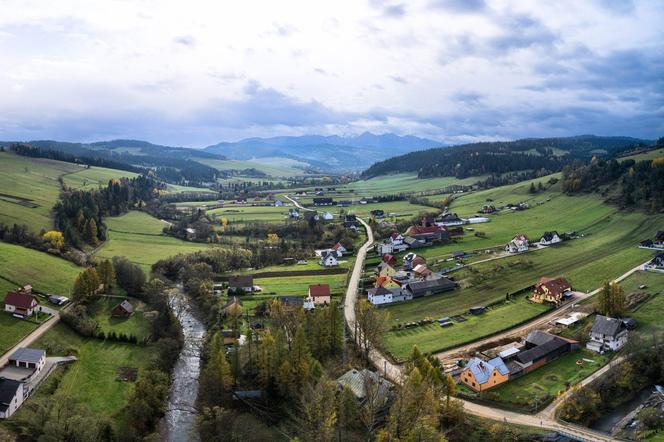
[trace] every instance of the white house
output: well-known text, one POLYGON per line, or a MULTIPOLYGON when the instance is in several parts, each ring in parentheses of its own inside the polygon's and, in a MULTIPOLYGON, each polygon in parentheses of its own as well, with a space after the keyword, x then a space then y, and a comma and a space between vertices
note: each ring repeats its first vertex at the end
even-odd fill
POLYGON ((337 253, 337 257, 339 257, 343 256, 343 254, 347 253, 347 249, 340 243, 338 242, 332 247, 332 251, 336 252, 337 253))
POLYGON ((392 243, 388 242, 383 242, 385 243, 380 243, 376 244, 376 252, 380 255, 390 254, 394 253, 394 247, 392 243))
POLYGON ((25 398, 24 384, 18 381, 4 378, 0 378, 0 417, 5 419, 11 417, 21 405, 25 398))
POLYGON ((367 290, 368 301, 374 305, 381 305, 412 300, 412 295, 411 293, 400 288, 395 288, 387 289, 383 287, 378 287, 367 290))
POLYGON ((600 353, 607 351, 616 351, 623 347, 628 342, 628 331, 626 326, 622 320, 599 315, 597 315, 593 324, 590 334, 590 341, 585 346, 590 350, 600 353))
POLYGON ((5 304, 5 311, 11 313, 15 316, 22 317, 30 317, 34 312, 38 311, 39 305, 33 296, 27 293, 16 290, 15 292, 7 292, 4 302, 5 304))
POLYGON ((338 266, 339 264, 337 258, 336 253, 332 251, 326 251, 321 254, 321 258, 319 262, 321 266, 327 267, 338 266))
POLYGON ((528 251, 529 244, 529 240, 527 236, 523 234, 517 234, 505 247, 505 251, 509 253, 520 253, 528 251))
POLYGON ((539 242, 539 244, 544 245, 550 245, 559 243, 562 241, 560 237, 556 231, 554 231, 548 232, 548 231, 544 233, 539 242))
POLYGON ((329 221, 334 219, 334 217, 333 213, 329 212, 324 212, 322 215, 322 219, 325 220, 329 221))
POLYGON ((277 200, 276 202, 275 200, 274 206, 276 207, 280 207, 284 206, 284 202, 279 200, 277 200))

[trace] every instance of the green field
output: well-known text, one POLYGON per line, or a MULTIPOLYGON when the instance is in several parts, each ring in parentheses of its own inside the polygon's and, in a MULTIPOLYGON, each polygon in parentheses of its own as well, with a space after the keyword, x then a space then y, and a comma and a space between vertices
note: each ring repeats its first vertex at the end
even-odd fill
POLYGON ((63 393, 71 396, 82 404, 88 407, 92 412, 114 417, 122 410, 133 390, 133 384, 117 381, 118 368, 125 367, 139 368, 139 372, 150 364, 155 355, 151 347, 147 347, 113 342, 81 337, 63 324, 57 324, 33 345, 37 348, 45 348, 50 356, 75 354, 79 360, 71 365, 58 387, 56 393, 63 393))
POLYGON ((637 320, 637 327, 636 332, 646 337, 651 336, 653 332, 657 332, 661 333, 664 329, 664 321, 661 320, 664 316, 664 274, 652 272, 637 272, 620 283, 626 296, 631 293, 640 292, 647 293, 650 297, 634 311, 627 314, 637 320), (646 285, 645 289, 638 289, 642 285, 646 285))
MULTIPOLYGON (((664 216, 622 212, 603 204, 592 196, 570 197, 558 194, 540 196, 546 202, 529 210, 492 216, 492 222, 481 225, 488 238, 482 239, 467 235, 460 243, 417 250, 423 256, 446 258, 451 250, 460 249, 468 250, 502 244, 511 238, 514 233, 523 232, 535 238, 545 230, 578 230, 587 236, 546 249, 475 265, 474 270, 464 269, 451 275, 465 287, 454 292, 387 307, 391 314, 393 324, 464 313, 470 306, 487 304, 504 299, 505 294, 531 285, 541 276, 565 276, 576 290, 591 291, 605 281, 616 277, 652 256, 652 252, 636 248, 639 240, 651 236, 664 222, 664 216)), ((399 357, 406 355, 413 344, 417 343, 424 352, 447 348, 461 339, 456 325, 447 329, 426 326, 423 332, 413 333, 413 339, 390 332, 386 338, 387 348, 399 357)), ((493 320, 491 311, 482 317, 493 325, 472 328, 462 336, 464 341, 476 339, 518 322, 511 314, 503 320, 493 320)), ((523 189, 523 185, 502 188, 510 193, 499 194, 497 189, 465 196, 455 201, 454 209, 467 198, 474 199, 473 207, 486 198, 482 194, 492 193, 495 201, 516 202, 523 189)))
MULTIPOLYGON (((66 260, 41 252, 16 245, 0 242, 0 276, 23 285, 29 284, 41 291, 67 296, 73 284, 76 277, 83 269, 66 260)), ((0 293, 0 299, 4 299, 5 290, 0 293)))
POLYGON ((208 214, 217 216, 219 219, 224 218, 234 222, 261 221, 283 221, 288 218, 288 207, 260 206, 233 206, 214 209, 207 211, 208 214))
POLYGON ((134 314, 128 318, 114 317, 111 314, 111 310, 124 299, 116 298, 99 298, 89 304, 88 309, 91 315, 98 323, 101 330, 107 334, 112 331, 118 334, 132 335, 137 337, 139 341, 150 335, 150 323, 143 316, 146 305, 141 301, 137 299, 128 297, 127 299, 134 307, 134 314))
POLYGON ((516 379, 510 381, 490 390, 487 394, 491 399, 529 408, 533 410, 544 405, 549 401, 565 390, 568 385, 573 386, 596 371, 608 362, 610 355, 601 355, 585 349, 578 349, 562 356, 546 365, 516 379), (583 361, 584 358, 595 362, 583 361), (576 363, 581 360, 581 365, 576 363))
POLYGON ((143 212, 132 211, 118 217, 106 218, 105 222, 108 227, 108 238, 106 242, 94 255, 100 258, 111 258, 115 256, 124 256, 134 263, 141 265, 145 272, 149 272, 151 265, 161 259, 180 253, 188 253, 211 247, 209 244, 189 242, 160 234, 165 224, 161 221, 143 212))
POLYGON ((398 174, 376 177, 371 179, 358 181, 350 183, 344 186, 338 186, 337 190, 352 190, 359 196, 375 196, 389 194, 394 194, 427 191, 446 188, 451 185, 470 185, 487 177, 471 177, 463 179, 458 179, 454 177, 446 177, 423 179, 418 179, 416 174, 412 173, 402 173, 398 174))
POLYGON ((58 199, 60 188, 58 178, 66 174, 81 170, 81 166, 58 161, 38 158, 23 157, 9 152, 0 152, 0 222, 7 224, 27 224, 31 230, 38 232, 42 228, 51 228, 53 224, 50 213, 51 209, 58 199))
POLYGON ((65 184, 69 187, 84 190, 88 190, 95 189, 99 187, 106 187, 108 183, 111 179, 116 179, 122 177, 134 178, 138 175, 132 172, 105 168, 97 167, 91 167, 74 173, 66 175, 63 179, 65 184))
POLYGON ((15 345, 22 339, 38 327, 38 323, 31 322, 13 317, 11 314, 4 311, 0 311, 0 354, 3 354, 15 345))
MULTIPOLYGON (((198 161, 222 171, 229 170, 241 170, 254 168, 264 173, 273 177, 285 177, 303 175, 307 164, 299 161, 286 158, 262 158, 251 160, 211 160, 207 159, 198 161)), ((262 178, 249 178, 246 180, 257 179, 262 178)))
POLYGON ((664 149, 656 149, 641 153, 620 158, 620 160, 632 159, 636 161, 652 160, 658 158, 664 157, 664 149))

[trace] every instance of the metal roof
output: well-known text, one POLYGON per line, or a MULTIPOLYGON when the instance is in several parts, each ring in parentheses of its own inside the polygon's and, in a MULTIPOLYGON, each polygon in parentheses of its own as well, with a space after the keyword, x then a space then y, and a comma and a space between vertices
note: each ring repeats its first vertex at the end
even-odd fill
POLYGON ((17 350, 10 356, 9 360, 16 360, 36 363, 40 361, 42 357, 46 354, 45 350, 39 349, 25 348, 25 347, 17 350))

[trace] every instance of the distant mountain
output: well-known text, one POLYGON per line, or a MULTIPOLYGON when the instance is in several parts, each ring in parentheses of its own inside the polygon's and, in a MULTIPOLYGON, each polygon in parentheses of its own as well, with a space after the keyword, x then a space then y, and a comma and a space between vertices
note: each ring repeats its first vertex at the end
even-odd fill
POLYGON ((278 157, 289 158, 309 163, 314 166, 329 170, 360 170, 379 160, 417 150, 443 146, 443 142, 412 136, 400 136, 393 134, 376 135, 368 132, 355 136, 324 136, 316 135, 294 136, 283 136, 268 138, 249 138, 234 142, 223 142, 204 148, 205 152, 223 155, 229 158, 244 160, 259 158, 278 157))
POLYGON ((538 170, 557 171, 575 159, 587 159, 593 156, 612 156, 619 152, 634 146, 652 144, 654 141, 627 137, 605 137, 589 135, 558 138, 532 138, 502 142, 483 142, 412 152, 375 163, 361 174, 366 178, 400 172, 417 172, 419 177, 454 176, 461 178, 490 174, 500 174, 522 170, 538 170))

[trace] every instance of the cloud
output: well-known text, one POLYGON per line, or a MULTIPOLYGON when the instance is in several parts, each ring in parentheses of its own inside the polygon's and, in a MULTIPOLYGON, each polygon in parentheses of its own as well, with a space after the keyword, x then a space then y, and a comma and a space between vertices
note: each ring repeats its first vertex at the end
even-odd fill
POLYGON ((194 47, 196 44, 196 40, 193 36, 189 35, 182 35, 174 38, 174 41, 176 44, 188 47, 194 47))
POLYGON ((396 83, 405 85, 409 83, 410 82, 406 79, 400 76, 390 76, 391 79, 396 83))
POLYGON ((485 11, 487 7, 485 0, 432 0, 429 4, 431 8, 458 13, 477 13, 485 11))

